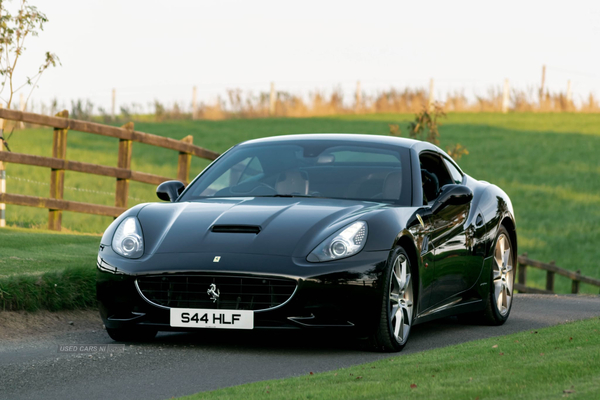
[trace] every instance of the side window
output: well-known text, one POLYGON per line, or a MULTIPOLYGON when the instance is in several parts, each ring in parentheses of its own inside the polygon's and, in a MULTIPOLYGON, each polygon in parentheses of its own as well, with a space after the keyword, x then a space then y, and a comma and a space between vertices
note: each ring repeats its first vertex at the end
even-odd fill
POLYGON ((459 170, 449 161, 445 159, 444 160, 444 161, 449 171, 453 181, 457 184, 461 184, 463 179, 463 176, 459 170))
POLYGON ((423 204, 425 205, 431 203, 438 197, 441 188, 445 185, 454 183, 454 182, 447 169, 445 163, 440 156, 433 153, 423 152, 419 157, 421 168, 421 176, 423 188, 423 204))

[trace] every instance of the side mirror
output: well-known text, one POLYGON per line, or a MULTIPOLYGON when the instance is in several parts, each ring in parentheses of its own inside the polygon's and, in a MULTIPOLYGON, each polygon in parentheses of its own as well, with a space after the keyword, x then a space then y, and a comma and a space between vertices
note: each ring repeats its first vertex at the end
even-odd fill
POLYGON ((463 205, 469 203, 473 197, 473 193, 471 189, 463 185, 450 184, 443 186, 442 191, 435 202, 432 207, 432 212, 435 213, 441 210, 450 205, 463 205))
POLYGON ((182 193, 185 186, 182 182, 175 180, 169 180, 171 181, 166 181, 162 183, 157 187, 156 192, 159 199, 166 201, 174 202, 179 196, 182 193))

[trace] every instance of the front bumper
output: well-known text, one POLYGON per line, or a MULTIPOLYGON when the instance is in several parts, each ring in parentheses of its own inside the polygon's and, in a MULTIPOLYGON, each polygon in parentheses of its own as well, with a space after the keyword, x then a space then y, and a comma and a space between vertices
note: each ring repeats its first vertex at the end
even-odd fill
POLYGON ((159 253, 137 260, 126 259, 114 253, 109 246, 101 248, 98 256, 97 293, 101 316, 106 327, 116 329, 136 326, 168 331, 197 331, 199 328, 175 328, 170 326, 170 312, 168 307, 158 306, 142 296, 136 284, 136 279, 144 277, 169 276, 214 276, 261 277, 267 279, 283 278, 295 281, 297 285, 293 295, 283 305, 269 309, 254 311, 254 329, 334 328, 353 328, 365 332, 374 329, 379 320, 383 291, 382 278, 389 251, 362 252, 350 258, 324 263, 309 263, 305 260, 282 256, 271 256, 247 254, 220 254, 219 262, 214 262, 215 254, 201 253, 167 254, 159 253))

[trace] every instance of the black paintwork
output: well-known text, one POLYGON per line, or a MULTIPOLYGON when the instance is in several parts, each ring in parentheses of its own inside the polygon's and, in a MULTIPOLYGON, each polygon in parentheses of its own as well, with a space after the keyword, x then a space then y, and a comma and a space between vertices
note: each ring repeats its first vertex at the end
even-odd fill
POLYGON ((108 227, 102 239, 98 259, 97 291, 103 320, 107 328, 119 328, 138 324, 170 331, 168 310, 151 305, 141 297, 135 286, 135 277, 173 274, 282 277, 294 279, 299 286, 290 301, 277 309, 255 312, 255 328, 340 327, 355 327, 364 333, 370 332, 378 322, 383 292, 382 275, 391 250, 400 244, 410 255, 416 287, 416 324, 439 317, 484 309, 488 297, 491 274, 493 242, 502 223, 509 232, 516 253, 517 240, 514 213, 509 197, 498 187, 463 174, 462 183, 444 187, 436 202, 424 205, 419 155, 432 152, 457 167, 442 150, 426 142, 371 135, 292 135, 249 141, 233 147, 229 152, 255 143, 295 140, 323 140, 373 144, 407 149, 410 159, 408 172, 412 187, 406 198, 410 205, 339 199, 282 197, 208 198, 186 202, 186 193, 214 163, 199 175, 179 197, 180 183, 164 182, 157 190, 159 197, 172 202, 141 204, 126 211, 108 227), (357 220, 367 221, 369 232, 364 249, 353 257, 320 263, 307 262, 307 255, 320 243, 339 229, 357 220), (111 242, 118 224, 127 216, 138 216, 145 241, 144 255, 138 259, 126 259, 111 250, 111 242), (220 256, 220 263, 213 262, 215 256, 220 256), (419 221, 417 214, 421 216, 424 226, 419 221))

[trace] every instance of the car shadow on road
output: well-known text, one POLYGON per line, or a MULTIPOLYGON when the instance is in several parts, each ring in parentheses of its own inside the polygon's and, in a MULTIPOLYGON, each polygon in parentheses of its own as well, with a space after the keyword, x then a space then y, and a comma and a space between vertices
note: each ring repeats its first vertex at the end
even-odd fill
MULTIPOLYGON (((194 347, 217 352, 246 352, 251 353, 258 352, 262 354, 271 352, 276 353, 284 352, 305 354, 309 352, 321 353, 360 352, 374 352, 366 339, 358 337, 350 330, 336 330, 314 329, 312 330, 264 330, 242 331, 204 330, 197 332, 160 333, 155 340, 139 345, 144 346, 176 348, 187 348, 194 347)), ((488 329, 491 327, 477 327, 463 324, 453 317, 449 317, 413 327, 406 350, 419 351, 426 347, 432 347, 432 343, 440 343, 438 347, 446 345, 448 338, 452 338, 451 342, 462 342, 461 338, 473 336, 481 336, 481 329, 488 329), (469 331, 478 331, 472 335, 468 334, 469 331)), ((492 329, 488 336, 495 336, 492 329)))

